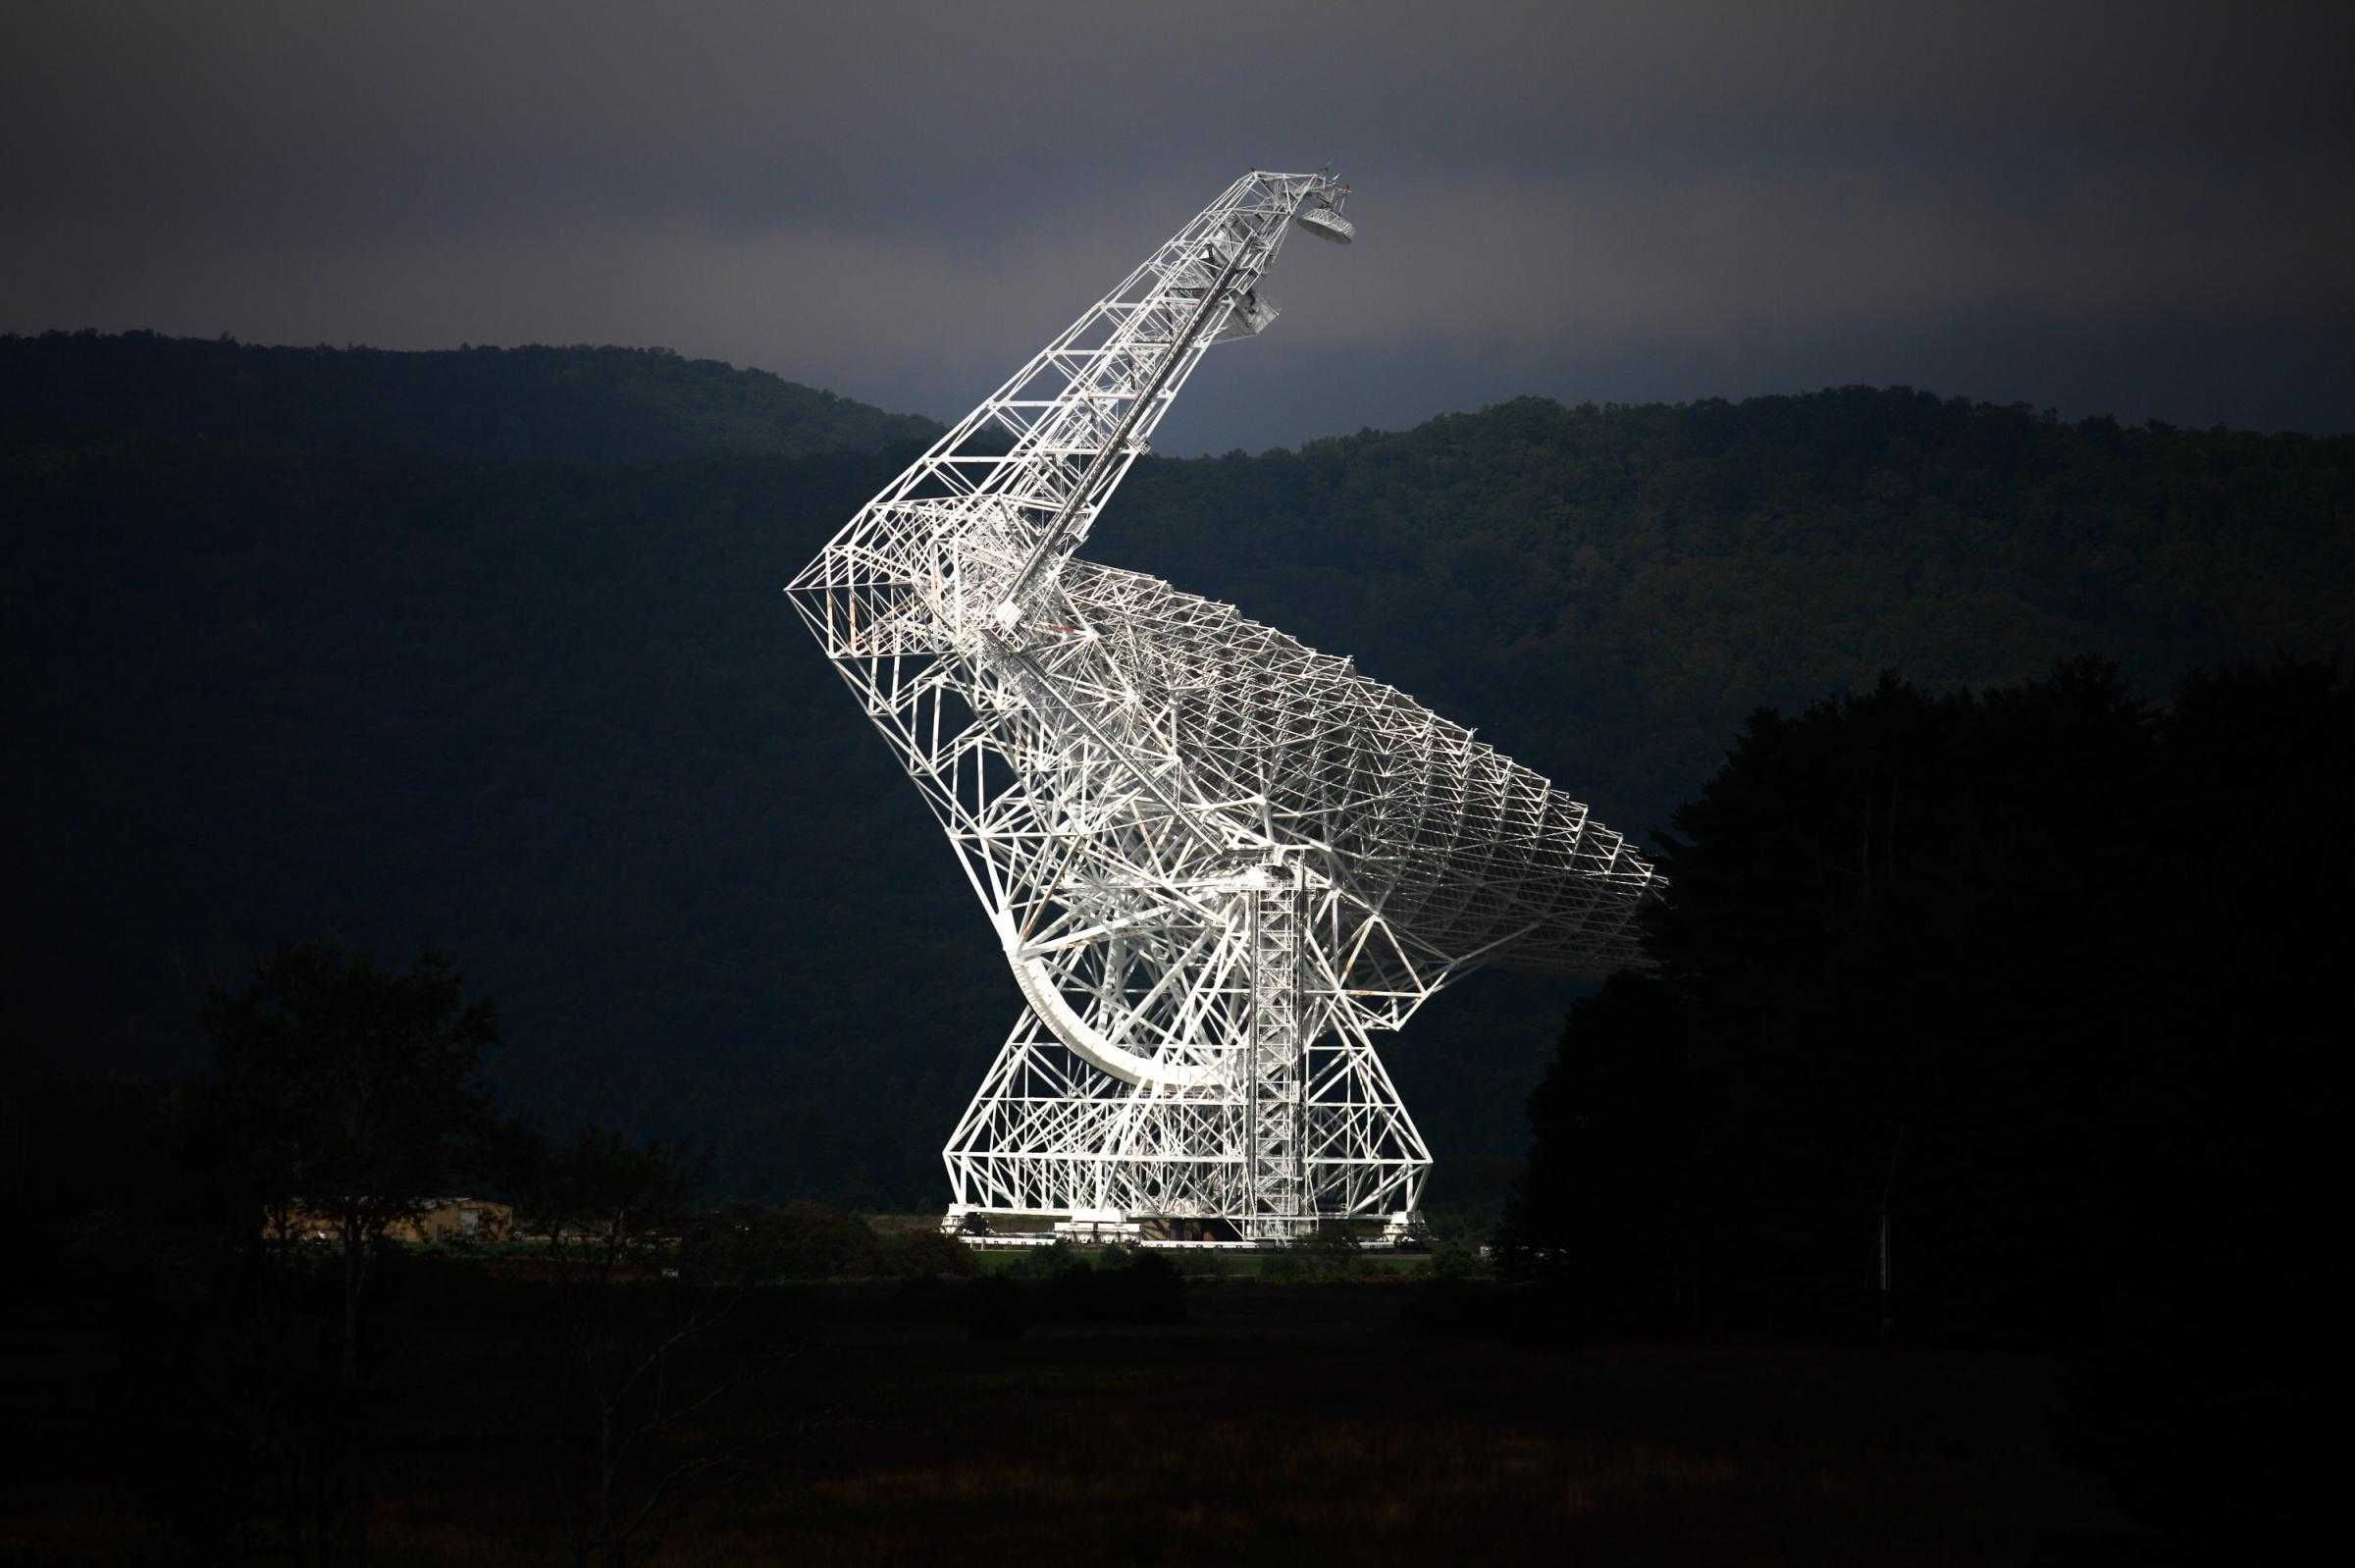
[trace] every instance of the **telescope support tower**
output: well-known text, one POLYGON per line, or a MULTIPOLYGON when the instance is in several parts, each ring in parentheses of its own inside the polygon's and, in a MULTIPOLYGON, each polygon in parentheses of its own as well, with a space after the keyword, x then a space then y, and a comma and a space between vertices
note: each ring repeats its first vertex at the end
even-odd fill
POLYGON ((1431 1157, 1366 1033, 1319 991, 1304 937, 1318 902, 1313 875, 1296 862, 1276 861, 1245 874, 1188 890, 1198 899, 1220 903, 1237 936, 1238 971, 1194 1011, 1211 1024, 1184 1055, 1218 1067, 1207 1083, 1127 1084, 1077 1057, 1027 1009, 1019 1018, 944 1151, 953 1199, 945 1227, 965 1234, 1046 1235, 1045 1224, 1085 1239, 1280 1243, 1309 1232, 1323 1220, 1381 1221, 1380 1235, 1392 1238, 1419 1232, 1419 1204, 1431 1157))
POLYGON ((787 588, 793 602, 946 833, 1004 953, 1025 1007, 945 1149, 957 1231, 1272 1245, 1334 1224, 1411 1235, 1431 1159, 1372 1045, 1454 977, 1501 957, 1569 972, 1606 972, 1631 959, 1651 870, 1579 803, 1399 692, 1224 605, 1077 555, 1115 491, 1208 350, 1258 336, 1278 315, 1258 285, 1292 230, 1347 244, 1346 185, 1332 176, 1253 170, 1236 181, 861 509, 787 588))

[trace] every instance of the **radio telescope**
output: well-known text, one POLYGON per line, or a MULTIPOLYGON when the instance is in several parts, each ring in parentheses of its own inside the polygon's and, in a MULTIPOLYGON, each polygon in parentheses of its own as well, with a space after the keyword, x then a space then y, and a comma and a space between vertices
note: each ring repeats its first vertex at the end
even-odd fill
POLYGON ((1252 172, 1239 179, 856 514, 786 590, 945 830, 1001 944, 1025 1006, 944 1151, 953 1198, 945 1228, 970 1235, 1017 1228, 1155 1241, 1276 1242, 1339 1220, 1411 1235, 1431 1158, 1372 1044, 1449 981, 1484 964, 1601 974, 1637 958, 1633 915, 1656 883, 1652 868, 1575 800, 1391 688, 1217 602, 1073 553, 1208 348, 1264 331, 1277 313, 1257 288, 1291 227, 1348 244, 1347 186, 1331 176, 1252 172))

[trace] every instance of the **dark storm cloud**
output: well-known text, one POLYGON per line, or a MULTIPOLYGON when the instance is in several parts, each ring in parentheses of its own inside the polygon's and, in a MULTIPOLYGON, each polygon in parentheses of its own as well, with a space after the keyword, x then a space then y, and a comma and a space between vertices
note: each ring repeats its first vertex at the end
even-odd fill
POLYGON ((943 416, 960 411, 1242 167, 1336 164, 1358 183, 1365 241, 1346 254, 1293 245, 1275 278, 1284 342, 1174 415, 1164 446, 1282 441, 1536 391, 1571 397, 1695 396, 1871 380, 2205 423, 2355 425, 2355 138, 2349 108, 2355 8, 2094 5, 1124 7, 1104 4, 917 6, 85 3, 35 8, 10 22, 17 87, 0 105, 8 151, 0 327, 92 325, 406 345, 537 340, 666 342, 943 416))

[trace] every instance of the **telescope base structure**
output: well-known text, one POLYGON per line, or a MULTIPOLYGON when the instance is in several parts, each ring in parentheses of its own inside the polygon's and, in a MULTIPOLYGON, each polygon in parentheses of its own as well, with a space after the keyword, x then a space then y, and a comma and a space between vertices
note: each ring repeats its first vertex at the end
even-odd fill
POLYGON ((1413 1243, 1425 1234, 1419 1208, 1431 1157, 1365 1035, 1345 1028, 1309 1042, 1257 1040, 1217 1082, 1184 1086, 1126 1082, 1079 1059, 1025 1009, 943 1152, 953 1195, 942 1230, 976 1244, 1043 1244, 1059 1239, 1149 1245, 1277 1246, 1325 1228, 1343 1226, 1376 1244, 1413 1243))

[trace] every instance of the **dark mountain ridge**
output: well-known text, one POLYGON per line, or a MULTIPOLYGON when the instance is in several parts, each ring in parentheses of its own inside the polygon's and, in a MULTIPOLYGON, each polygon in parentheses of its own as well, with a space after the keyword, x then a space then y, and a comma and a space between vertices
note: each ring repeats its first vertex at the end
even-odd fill
POLYGON ((921 417, 892 414, 759 371, 654 348, 533 345, 422 351, 252 345, 222 340, 85 333, 0 337, 0 423, 60 432, 139 432, 172 437, 419 449, 472 457, 635 461, 725 452, 780 458, 930 442, 941 428, 921 417))
MULTIPOLYGON (((630 350, 469 350, 422 357, 63 336, 0 340, 0 562, 12 584, 4 639, 13 683, 4 854, 21 922, 5 1028, 63 1062, 180 1069, 193 1056, 189 1004, 203 982, 236 980, 255 950, 290 936, 344 940, 397 960, 436 941, 503 1008, 505 1092, 553 1121, 601 1120, 711 1144, 725 1187, 917 1206, 938 1201, 937 1147, 1019 1003, 947 852, 776 590, 934 429, 749 374, 630 350), (509 422, 488 437, 436 377, 480 368, 509 422)), ((2355 440, 2081 423, 1901 390, 1851 389, 1735 403, 1567 408, 1539 399, 1260 456, 1141 462, 1088 550, 1224 599, 1395 684, 1558 779, 1609 822, 1642 835, 1701 785, 1752 709, 1866 687, 1887 667, 1933 688, 2021 679, 2078 653, 2113 658, 2154 698, 2189 665, 2284 653, 2346 658, 2355 604, 2355 440)), ((1545 1065, 1570 987, 1487 974, 1435 1003, 1387 1055, 1438 1157, 1439 1202, 1492 1202, 1526 1142, 1520 1107, 1545 1065)))

